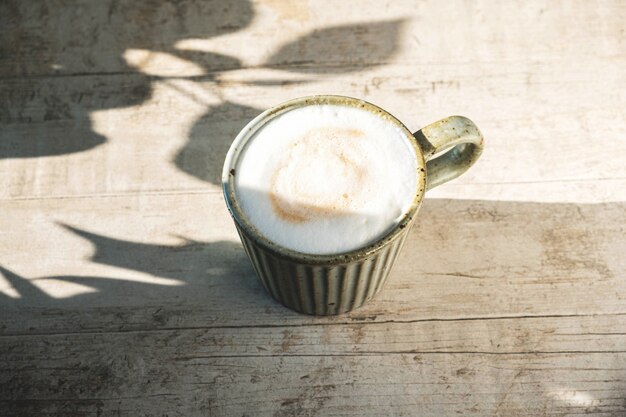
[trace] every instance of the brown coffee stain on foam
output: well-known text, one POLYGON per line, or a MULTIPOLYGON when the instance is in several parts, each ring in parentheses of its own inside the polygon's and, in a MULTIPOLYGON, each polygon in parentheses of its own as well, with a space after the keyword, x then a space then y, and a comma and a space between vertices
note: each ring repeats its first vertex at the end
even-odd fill
POLYGON ((276 215, 287 222, 294 223, 301 223, 322 217, 332 217, 347 214, 334 206, 317 206, 299 203, 295 203, 289 202, 272 192, 269 195, 273 210, 276 215))
POLYGON ((356 174, 358 179, 360 180, 363 178, 364 174, 364 170, 353 161, 347 158, 343 152, 341 152, 338 156, 339 160, 346 166, 352 168, 356 174))
MULTIPOLYGON (((337 205, 315 205, 291 202, 276 193, 278 175, 286 163, 276 169, 271 181, 269 197, 275 214, 284 221, 292 223, 301 223, 312 220, 316 218, 329 217, 336 217, 347 213, 344 209, 346 205, 350 203, 350 196, 346 193, 342 193, 341 198, 336 199, 341 207, 337 207, 337 205)), ((340 140, 343 138, 359 138, 364 136, 364 132, 355 128, 320 127, 308 131, 299 139, 291 145, 291 149, 311 141, 315 144, 316 140, 340 140)), ((336 157, 355 174, 358 181, 362 180, 366 173, 363 168, 340 152, 336 157)))
POLYGON ((274 193, 270 191, 269 196, 272 206, 273 212, 281 219, 291 223, 301 223, 309 219, 304 216, 297 213, 299 211, 293 209, 290 204, 283 199, 279 197, 274 193))
POLYGON ((327 127, 323 128, 319 128, 320 133, 324 133, 326 132, 330 135, 335 135, 335 139, 339 137, 339 135, 345 137, 352 137, 357 138, 362 137, 365 135, 363 131, 355 128, 340 128, 327 127))

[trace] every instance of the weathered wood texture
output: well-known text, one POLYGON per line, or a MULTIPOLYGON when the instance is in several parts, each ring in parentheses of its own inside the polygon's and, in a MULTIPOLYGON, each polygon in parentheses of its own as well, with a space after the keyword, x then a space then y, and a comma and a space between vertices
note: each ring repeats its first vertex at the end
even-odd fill
MULTIPOLYGON (((291 313, 273 302, 265 293, 245 257, 219 194, 163 194, 159 195, 52 199, 44 200, 49 214, 41 214, 42 200, 16 200, 4 204, 8 216, 19 228, 3 220, 4 240, 14 250, 5 254, 5 279, 22 294, 22 298, 4 298, 3 306, 20 311, 3 319, 4 331, 10 334, 53 331, 144 329, 178 326, 189 327, 210 325, 285 324, 343 322, 345 317, 317 318, 291 313), (32 317, 27 328, 24 324, 25 317, 32 317), (99 314, 84 314, 86 308, 99 314), (64 245, 51 245, 62 240, 64 245)), ((349 316, 374 321, 541 315, 583 315, 625 313, 626 293, 624 246, 626 203, 560 204, 431 199, 424 204, 386 288, 375 300, 349 316)))
POLYGON ((450 416, 626 416, 626 3, 618 1, 563 2, 311 1, 79 1, 25 2, 10 0, 0 4, 0 416, 292 416, 450 416), (486 151, 477 165, 457 180, 430 192, 386 287, 377 298, 359 310, 343 316, 320 318, 299 315, 276 304, 263 290, 246 259, 221 198, 219 179, 223 158, 236 132, 261 110, 286 99, 314 93, 334 93, 362 97, 391 111, 413 129, 454 113, 472 117, 486 136, 486 151))

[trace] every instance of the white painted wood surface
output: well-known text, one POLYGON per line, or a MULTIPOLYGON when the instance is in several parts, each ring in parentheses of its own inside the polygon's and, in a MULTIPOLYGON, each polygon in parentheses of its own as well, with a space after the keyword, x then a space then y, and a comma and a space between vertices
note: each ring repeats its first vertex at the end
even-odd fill
POLYGON ((305 1, 85 1, 21 2, 9 0, 0 7, 0 415, 292 416, 451 416, 625 416, 626 412, 626 3, 618 1, 567 2, 305 1), (459 179, 430 192, 387 286, 377 298, 352 314, 327 318, 301 316, 272 302, 252 273, 222 200, 218 179, 224 155, 236 132, 261 110, 286 99, 314 93, 335 93, 362 97, 389 110, 414 129, 454 113, 472 117, 486 136, 486 151, 476 166, 459 179))

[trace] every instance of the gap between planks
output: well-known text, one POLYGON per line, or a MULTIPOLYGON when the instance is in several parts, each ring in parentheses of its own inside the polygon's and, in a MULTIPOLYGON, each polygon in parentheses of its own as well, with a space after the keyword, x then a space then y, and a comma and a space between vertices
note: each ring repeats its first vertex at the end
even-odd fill
MULTIPOLYGON (((26 201, 49 200, 80 199, 89 199, 108 198, 154 196, 181 195, 205 195, 222 194, 222 189, 205 189, 191 188, 189 189, 138 190, 132 190, 109 193, 89 194, 64 195, 30 196, 0 197, 0 202, 5 201, 26 201)), ((457 185, 470 186, 497 185, 525 185, 536 184, 559 183, 573 183, 580 182, 584 183, 606 181, 625 181, 626 177, 607 177, 603 178, 567 179, 559 179, 535 181, 484 182, 475 182, 457 185)))
MULTIPOLYGON (((402 324, 437 322, 484 321, 509 320, 516 320, 554 318, 595 317, 618 316, 626 316, 626 312, 622 313, 580 314, 546 315, 505 316, 489 317, 438 318, 403 320, 393 320, 367 321, 374 320, 370 317, 356 317, 347 322, 284 324, 237 325, 195 326, 170 327, 150 329, 127 329, 92 331, 62 332, 49 332, 15 333, 0 334, 0 339, 5 338, 51 336, 91 335, 104 334, 139 333, 171 332, 174 331, 223 329, 282 328, 323 327, 334 327, 364 324, 371 325, 402 324)), ((625 333, 610 333, 618 335, 625 333)), ((620 353, 623 351, 617 351, 614 353, 620 353)), ((589 350, 588 353, 594 353, 589 350)), ((573 351, 570 353, 577 353, 573 351)))
POLYGON ((502 352, 476 351, 431 351, 410 350, 406 351, 379 351, 369 352, 365 351, 352 353, 340 353, 314 354, 296 353, 244 354, 222 355, 198 355, 176 358, 175 361, 186 361, 198 359, 218 359, 241 358, 263 358, 304 357, 362 357, 366 356, 371 357, 395 355, 487 355, 491 356, 496 355, 500 356, 547 355, 606 354, 619 354, 626 353, 626 350, 608 350, 604 351, 582 350, 546 351, 524 351, 502 352))

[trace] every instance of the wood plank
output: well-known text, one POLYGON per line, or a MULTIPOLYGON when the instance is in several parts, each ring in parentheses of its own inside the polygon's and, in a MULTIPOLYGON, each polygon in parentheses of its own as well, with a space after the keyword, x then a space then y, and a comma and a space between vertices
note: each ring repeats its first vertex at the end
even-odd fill
MULTIPOLYGON (((414 129, 456 112, 473 117, 487 136, 487 149, 478 166, 458 180, 457 184, 519 183, 552 181, 624 180, 626 173, 621 157, 626 150, 621 132, 626 121, 623 109, 626 102, 622 26, 626 6, 617 2, 579 5, 574 7, 492 3, 394 2, 376 10, 377 19, 372 22, 370 6, 301 4, 231 2, 220 8, 209 2, 187 1, 175 6, 168 4, 147 6, 140 2, 75 2, 71 34, 59 35, 69 16, 65 7, 21 2, 5 3, 2 15, 7 22, 0 30, 22 53, 3 54, 0 60, 0 96, 0 192, 2 197, 60 196, 145 191, 217 189, 224 154, 237 131, 259 111, 291 97, 326 92, 364 97, 390 110, 414 129), (445 33, 440 30, 442 15, 446 18, 445 33), (574 22, 584 22, 584 32, 574 22), (279 21, 281 31, 272 30, 279 21)), ((623 187, 607 188, 596 195, 617 194, 624 201, 623 187)), ((569 198, 557 185, 548 194, 569 198)))
POLYGON ((385 288, 374 301, 349 315, 324 320, 290 312, 270 299, 254 276, 219 194, 163 194, 159 195, 5 201, 5 215, 0 220, 3 275, 0 308, 2 312, 1 332, 6 334, 133 330, 164 328, 317 323, 376 321, 562 315, 626 314, 625 286, 624 229, 626 210, 624 203, 590 204, 554 204, 468 200, 428 199, 385 288))
MULTIPOLYGON (((2 101, 8 104, 2 118, 3 128, 0 132, 0 194, 5 198, 57 196, 174 190, 218 189, 223 159, 236 133, 261 110, 286 99, 322 91, 362 97, 386 108, 415 129, 455 112, 472 117, 484 132, 487 144, 484 155, 474 168, 457 180, 457 184, 525 183, 626 179, 626 169, 621 157, 626 150, 621 127, 626 121, 623 111, 626 98, 618 93, 626 83, 624 72, 607 72, 598 78, 598 69, 624 67, 626 61, 611 58, 603 63, 580 64, 574 77, 560 75, 570 64, 536 65, 518 73, 482 76, 488 69, 465 63, 452 70, 449 66, 429 67, 419 71, 409 66, 391 66, 371 72, 317 78, 308 83, 277 87, 286 81, 261 71, 243 71, 225 75, 222 85, 215 81, 169 80, 157 81, 142 75, 101 76, 66 79, 2 81, 2 101), (243 83, 253 77, 274 77, 278 86, 251 86, 243 83), (540 80, 529 85, 525 81, 528 75, 540 80), (474 98, 495 95, 496 99, 478 100, 474 98)), ((612 198, 626 199, 623 187, 610 188, 608 182, 598 195, 614 192, 612 198)), ((549 193, 567 201, 568 193, 557 186, 549 193)), ((528 192, 526 199, 537 194, 528 192)))
POLYGON ((561 3, 430 1, 359 2, 262 0, 155 2, 117 0, 25 2, 0 2, 0 415, 310 416, 317 415, 626 416, 626 185, 625 142, 626 68, 625 4, 617 1, 561 3), (237 131, 260 110, 292 97, 323 92, 361 97, 387 108, 413 129, 454 113, 474 118, 488 141, 481 162, 459 180, 432 191, 385 288, 372 302, 348 315, 322 318, 299 315, 278 305, 264 292, 244 254, 221 197, 218 177, 226 150, 237 131))
POLYGON ((334 324, 285 325, 137 331, 0 337, 0 406, 9 413, 38 415, 59 413, 81 415, 118 413, 131 415, 141 409, 189 415, 275 415, 317 411, 327 415, 400 415, 418 410, 426 415, 448 415, 458 412, 471 415, 574 415, 578 413, 619 416, 625 411, 626 323, 623 316, 529 318, 334 324))
MULTIPOLYGON (((135 415, 139 413, 150 415, 286 416, 290 415, 367 416, 394 415, 425 415, 568 416, 582 415, 607 416, 622 416, 626 410, 625 397, 626 353, 580 354, 412 354, 353 356, 284 356, 217 358, 181 358, 173 347, 164 351, 159 347, 144 345, 142 339, 140 348, 113 340, 105 350, 91 350, 75 356, 72 349, 58 351, 56 357, 48 359, 36 358, 9 376, 9 383, 0 385, 0 404, 4 410, 17 415, 135 415)), ((18 361, 8 363, 14 366, 30 356, 26 354, 18 361)), ((176 337, 167 342, 176 344, 176 337)))
POLYGON ((515 354, 590 353, 626 353, 626 313, 589 316, 433 319, 413 320, 392 319, 378 322, 350 320, 346 323, 326 319, 313 322, 296 324, 217 326, 209 324, 195 328, 157 328, 145 330, 102 331, 23 335, 0 334, 2 349, 15 355, 4 358, 17 366, 27 366, 27 362, 39 357, 45 361, 63 351, 83 352, 88 356, 95 355, 103 345, 110 344, 121 351, 124 345, 156 346, 168 355, 176 354, 180 360, 201 358, 279 356, 352 356, 387 354, 456 353, 515 354), (176 344, 167 343, 175 338, 176 344))
POLYGON ((626 241, 626 166, 623 159, 626 95, 625 4, 617 1, 560 3, 429 1, 360 2, 259 0, 158 2, 73 0, 69 2, 0 2, 0 415, 311 416, 315 415, 624 416, 626 412, 626 241), (298 315, 272 301, 253 274, 222 201, 218 177, 226 150, 237 131, 259 111, 288 98, 322 92, 363 97, 389 110, 414 129, 453 113, 469 115, 483 130, 488 146, 478 165, 456 181, 431 192, 385 289, 371 303, 348 315, 323 318, 298 315))
POLYGON ((0 55, 0 76, 64 76, 77 74, 146 72, 191 73, 249 66, 303 67, 302 71, 315 72, 320 66, 339 67, 351 64, 363 68, 385 62, 430 63, 447 63, 519 61, 539 61, 557 58, 577 62, 580 57, 595 58, 621 55, 624 49, 623 26, 626 7, 619 1, 577 3, 573 8, 568 3, 528 2, 517 1, 504 3, 491 0, 468 3, 460 0, 443 3, 433 0, 416 3, 410 0, 393 1, 382 6, 376 3, 319 1, 314 4, 301 0, 295 2, 238 0, 229 2, 190 0, 178 4, 122 1, 105 1, 94 3, 87 0, 73 0, 71 4, 6 2, 2 6, 0 33, 17 53, 0 55), (135 62, 128 51, 145 51, 135 62))
POLYGON ((608 178, 583 180, 558 180, 543 182, 516 182, 466 183, 462 178, 428 192, 427 198, 439 198, 462 199, 466 200, 477 199, 492 201, 512 201, 542 203, 579 203, 583 201, 597 203, 626 202, 626 179, 612 179, 608 178))

